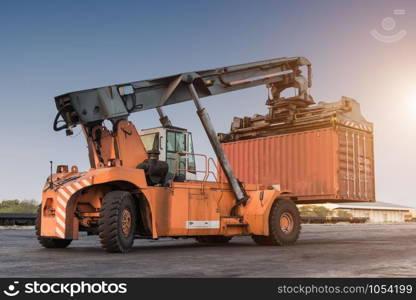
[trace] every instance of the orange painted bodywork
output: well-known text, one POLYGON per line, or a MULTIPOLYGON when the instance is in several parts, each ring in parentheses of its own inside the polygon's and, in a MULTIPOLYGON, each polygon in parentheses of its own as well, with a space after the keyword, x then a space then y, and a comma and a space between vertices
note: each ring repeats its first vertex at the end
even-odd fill
POLYGON ((118 123, 114 134, 101 126, 96 126, 89 132, 84 129, 88 144, 91 166, 89 171, 81 173, 77 172, 57 173, 52 176, 53 187, 47 182, 43 191, 41 223, 41 236, 76 240, 80 227, 96 227, 103 197, 110 191, 116 189, 127 190, 135 197, 144 225, 150 232, 145 236, 150 238, 184 236, 219 235, 231 236, 252 234, 261 235, 268 235, 268 216, 272 205, 279 196, 279 191, 264 188, 258 185, 246 184, 245 188, 250 198, 245 206, 239 206, 231 216, 231 212, 236 203, 235 196, 227 183, 199 181, 172 182, 169 187, 148 186, 143 170, 135 168, 148 156, 132 122, 124 120, 118 123), (97 143, 97 133, 101 141, 97 143))

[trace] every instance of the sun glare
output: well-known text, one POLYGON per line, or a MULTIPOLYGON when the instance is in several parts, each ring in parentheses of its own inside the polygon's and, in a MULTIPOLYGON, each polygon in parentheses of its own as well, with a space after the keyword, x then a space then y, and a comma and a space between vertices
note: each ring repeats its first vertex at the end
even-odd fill
POLYGON ((412 116, 412 119, 416 119, 416 90, 413 86, 405 85, 401 90, 399 94, 399 101, 404 105, 401 109, 405 115, 409 115, 412 116))
POLYGON ((414 99, 410 99, 410 104, 412 112, 415 114, 415 118, 416 116, 416 93, 413 98, 414 99))
POLYGON ((407 100, 409 104, 409 109, 416 119, 416 91, 408 95, 407 100))

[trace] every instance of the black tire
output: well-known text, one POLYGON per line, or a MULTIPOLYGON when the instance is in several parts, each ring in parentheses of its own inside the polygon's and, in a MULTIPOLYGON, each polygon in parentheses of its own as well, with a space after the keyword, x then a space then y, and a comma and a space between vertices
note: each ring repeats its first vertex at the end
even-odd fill
POLYGON ((46 248, 66 248, 72 241, 72 239, 60 239, 44 237, 41 236, 41 206, 39 206, 35 223, 35 229, 38 241, 40 245, 46 248))
POLYGON ((293 201, 285 198, 277 200, 272 206, 269 217, 269 236, 263 236, 253 235, 252 237, 255 242, 260 245, 287 246, 295 244, 299 237, 301 229, 301 219, 299 211, 293 201))
POLYGON ((113 191, 106 194, 102 202, 102 206, 100 212, 100 218, 98 224, 98 232, 102 247, 108 252, 113 253, 123 253, 128 252, 132 248, 134 240, 134 234, 136 230, 137 216, 135 204, 133 196, 129 192, 121 191, 113 191))
POLYGON ((233 237, 221 236, 199 236, 195 238, 198 243, 205 244, 227 244, 232 238, 233 237))

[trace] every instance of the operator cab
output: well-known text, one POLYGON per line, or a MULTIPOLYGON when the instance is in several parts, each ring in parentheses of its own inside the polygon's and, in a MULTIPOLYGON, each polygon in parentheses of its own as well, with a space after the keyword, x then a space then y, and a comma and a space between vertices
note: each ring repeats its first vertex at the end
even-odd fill
POLYGON ((167 128, 163 127, 157 127, 139 131, 139 134, 147 152, 159 151, 159 160, 167 162, 169 169, 169 173, 176 175, 176 178, 182 178, 185 180, 197 180, 195 159, 192 138, 192 134, 185 129, 176 127, 171 127, 167 128), (187 155, 177 155, 177 153, 184 153, 191 153, 187 155))

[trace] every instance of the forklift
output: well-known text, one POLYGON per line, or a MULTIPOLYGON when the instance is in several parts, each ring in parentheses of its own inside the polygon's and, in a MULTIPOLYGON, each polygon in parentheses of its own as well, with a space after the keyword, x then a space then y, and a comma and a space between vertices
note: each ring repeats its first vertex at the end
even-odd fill
POLYGON ((55 97, 57 112, 53 126, 55 131, 65 130, 67 135, 73 134, 73 128, 79 125, 87 141, 90 166, 88 171, 80 171, 77 166, 58 165, 57 170, 48 177, 44 186, 36 223, 36 232, 39 243, 45 248, 66 248, 82 231, 99 236, 102 247, 108 252, 128 252, 132 247, 135 238, 156 239, 164 237, 183 238, 195 238, 199 243, 222 244, 229 242, 233 236, 250 235, 258 245, 292 245, 297 241, 301 228, 301 220, 296 204, 297 198, 288 191, 280 191, 279 185, 265 186, 238 181, 219 141, 217 134, 206 110, 201 103, 201 98, 262 85, 271 90, 273 96, 285 101, 309 103, 313 101, 307 90, 311 87, 311 64, 305 57, 284 57, 279 58, 158 78, 71 92, 55 97), (191 132, 173 125, 163 110, 164 106, 180 103, 185 101, 193 101, 197 113, 215 153, 218 162, 204 154, 194 153, 191 132), (155 108, 160 116, 161 127, 139 131, 128 118, 130 114, 155 108), (297 91, 295 97, 281 98, 280 93, 291 87, 297 91), (203 167, 196 166, 196 156, 204 160, 203 167), (221 183, 217 175, 222 172, 226 175, 221 183))

